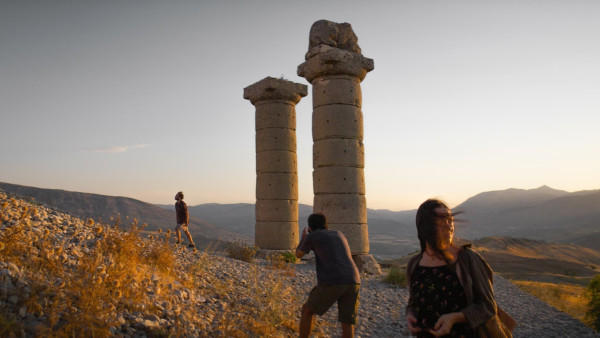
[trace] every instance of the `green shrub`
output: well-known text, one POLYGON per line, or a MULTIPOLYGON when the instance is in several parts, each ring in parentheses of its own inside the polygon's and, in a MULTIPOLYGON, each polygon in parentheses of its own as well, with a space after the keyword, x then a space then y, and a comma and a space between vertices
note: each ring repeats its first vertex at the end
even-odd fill
POLYGON ((249 246, 241 241, 236 241, 231 243, 227 247, 227 253, 229 257, 243 261, 248 262, 252 262, 259 248, 255 246, 249 246))
POLYGON ((387 275, 385 276, 384 281, 390 284, 395 285, 402 287, 406 287, 407 285, 407 278, 405 269, 403 269, 397 266, 391 266, 389 271, 387 275))
POLYGON ((597 274, 591 281, 588 287, 587 293, 588 291, 590 301, 588 306, 588 310, 586 316, 590 324, 595 330, 600 331, 600 274, 597 274))
POLYGON ((285 252, 281 253, 282 256, 284 261, 287 263, 296 263, 297 261, 297 257, 291 252, 285 252))
POLYGON ((294 254, 288 251, 284 252, 277 252, 271 254, 266 257, 268 263, 268 267, 270 268, 287 270, 291 273, 293 271, 290 264, 294 264, 298 260, 294 254))

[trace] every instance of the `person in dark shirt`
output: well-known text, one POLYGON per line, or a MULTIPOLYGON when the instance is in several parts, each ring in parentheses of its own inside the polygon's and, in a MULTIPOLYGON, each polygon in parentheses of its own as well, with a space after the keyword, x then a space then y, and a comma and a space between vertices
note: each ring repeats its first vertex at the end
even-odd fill
POLYGON ((190 233, 188 229, 189 223, 189 216, 186 203, 183 202, 184 194, 180 190, 175 196, 176 203, 175 204, 176 218, 177 224, 175 230, 177 237, 177 244, 181 243, 181 231, 183 231, 190 242, 189 247, 194 248, 195 246, 194 242, 190 233))
POLYGON ((300 323, 300 337, 308 337, 312 330, 314 313, 321 316, 337 301, 338 307, 338 314, 342 329, 342 337, 353 337, 359 298, 360 276, 357 268, 352 258, 348 243, 344 235, 340 231, 329 230, 325 216, 321 214, 311 214, 308 219, 309 227, 303 230, 301 239, 295 253, 296 257, 301 258, 312 250, 315 254, 317 279, 318 283, 312 290, 307 301, 303 306, 300 323))

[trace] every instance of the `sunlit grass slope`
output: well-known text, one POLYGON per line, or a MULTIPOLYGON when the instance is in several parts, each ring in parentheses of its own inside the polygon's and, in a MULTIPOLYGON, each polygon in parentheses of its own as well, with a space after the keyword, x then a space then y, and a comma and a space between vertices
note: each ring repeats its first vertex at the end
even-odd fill
POLYGON ((216 271, 212 266, 216 260, 225 258, 174 245, 169 231, 145 236, 135 220, 124 226, 117 217, 111 224, 99 224, 90 219, 84 221, 20 198, 12 197, 0 191, 0 336, 20 335, 54 337, 103 337, 142 331, 150 337, 220 335, 236 337, 259 336, 293 336, 297 334, 297 318, 301 306, 297 291, 282 280, 295 272, 280 258, 273 257, 266 272, 258 266, 252 264, 243 271, 216 271), (229 278, 219 278, 219 273, 229 274, 229 278), (236 298, 230 296, 235 292, 236 298))

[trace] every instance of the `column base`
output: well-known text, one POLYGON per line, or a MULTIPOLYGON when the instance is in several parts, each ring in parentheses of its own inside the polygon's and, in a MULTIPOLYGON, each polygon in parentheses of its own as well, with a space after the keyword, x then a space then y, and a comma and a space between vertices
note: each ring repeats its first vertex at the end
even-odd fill
POLYGON ((353 255, 352 257, 357 267, 359 272, 364 272, 373 275, 378 275, 382 274, 380 266, 371 254, 361 254, 359 255, 353 255))

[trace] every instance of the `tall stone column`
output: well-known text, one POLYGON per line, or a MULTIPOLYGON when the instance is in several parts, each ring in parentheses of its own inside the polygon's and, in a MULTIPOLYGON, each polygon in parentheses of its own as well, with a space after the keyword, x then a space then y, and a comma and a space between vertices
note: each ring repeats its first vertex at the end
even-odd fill
POLYGON ((256 149, 256 204, 255 245, 262 249, 275 250, 290 250, 296 247, 299 239, 298 232, 298 187, 296 141, 296 117, 295 106, 301 98, 307 95, 307 86, 276 78, 268 77, 244 89, 244 98, 250 100, 255 107, 256 149))
POLYGON ((373 60, 363 56, 357 42, 357 38, 349 23, 338 24, 321 19, 312 25, 310 35, 309 50, 305 57, 306 61, 299 66, 297 71, 298 75, 305 78, 312 84, 313 104, 312 128, 313 134, 313 166, 314 212, 323 213, 327 218, 330 229, 340 230, 346 237, 355 260, 361 271, 379 273, 379 267, 369 254, 369 244, 365 190, 363 131, 361 82, 369 71, 374 69, 373 60))

